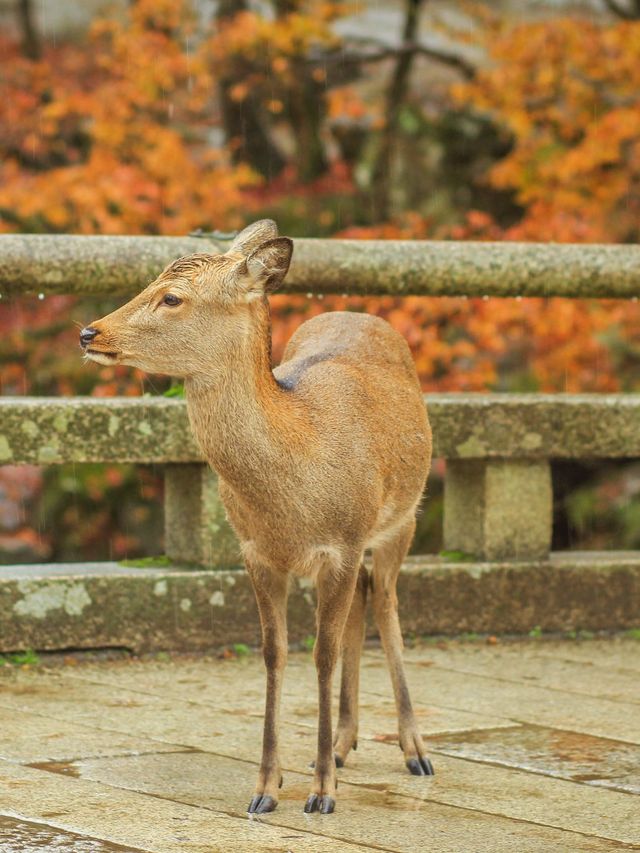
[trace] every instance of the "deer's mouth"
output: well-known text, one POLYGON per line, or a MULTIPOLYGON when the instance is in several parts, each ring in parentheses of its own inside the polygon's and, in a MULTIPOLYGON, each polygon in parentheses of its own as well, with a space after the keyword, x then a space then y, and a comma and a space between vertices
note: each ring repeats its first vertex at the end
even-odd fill
POLYGON ((117 362, 120 354, 114 351, 99 350, 91 347, 84 348, 85 355, 92 360, 101 364, 111 365, 117 362))

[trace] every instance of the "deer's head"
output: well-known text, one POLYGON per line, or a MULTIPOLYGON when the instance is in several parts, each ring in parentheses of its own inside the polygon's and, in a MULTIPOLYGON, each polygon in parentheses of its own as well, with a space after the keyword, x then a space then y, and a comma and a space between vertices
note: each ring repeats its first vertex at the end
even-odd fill
POLYGON ((80 332, 80 344, 89 359, 105 365, 126 364, 153 373, 185 377, 206 376, 230 356, 255 325, 256 318, 264 316, 266 294, 280 285, 289 267, 294 244, 289 238, 277 236, 277 226, 272 220, 262 220, 247 227, 237 237, 224 255, 196 254, 181 258, 171 263, 156 280, 125 305, 103 318, 93 322, 80 332))

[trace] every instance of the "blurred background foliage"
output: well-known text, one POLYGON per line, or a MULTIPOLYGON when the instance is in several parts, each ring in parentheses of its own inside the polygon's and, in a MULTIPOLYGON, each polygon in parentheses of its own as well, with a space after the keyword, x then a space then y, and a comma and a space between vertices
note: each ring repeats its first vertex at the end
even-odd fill
MULTIPOLYGON (((228 231, 269 215, 290 235, 373 238, 638 242, 640 225, 640 2, 634 0, 496 2, 427 0, 324 2, 320 0, 152 0, 74 5, 26 0, 5 0, 0 10, 0 230, 7 232, 134 234, 185 234, 196 228, 228 231)), ((636 302, 523 299, 280 297, 273 298, 275 359, 300 321, 330 309, 366 310, 383 316, 408 338, 425 391, 639 391, 640 309, 636 302)), ((54 469, 0 467, 0 561, 119 558, 161 551, 161 475, 150 469, 96 465, 54 469)), ((85 365, 78 356, 75 327, 116 307, 111 300, 57 298, 0 300, 0 394, 164 394, 169 382, 130 370, 85 365)), ((555 465, 557 504, 554 547, 640 547, 640 478, 635 464, 555 465)), ((436 463, 421 527, 419 550, 439 550, 443 462, 436 463)))

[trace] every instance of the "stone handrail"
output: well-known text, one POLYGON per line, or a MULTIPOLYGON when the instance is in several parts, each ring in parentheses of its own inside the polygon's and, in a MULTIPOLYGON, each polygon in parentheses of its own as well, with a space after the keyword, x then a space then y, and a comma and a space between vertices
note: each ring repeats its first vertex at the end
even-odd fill
MULTIPOLYGON (((636 298, 640 293, 640 246, 432 241, 409 241, 296 239, 293 263, 283 291, 295 293, 408 296, 412 295, 484 297, 555 296, 594 298, 636 298)), ((0 234, 0 295, 53 294, 134 294, 154 278, 174 258, 194 252, 223 252, 230 243, 205 237, 156 237, 0 234)))
MULTIPOLYGON (((444 548, 489 560, 546 559, 550 552, 552 512, 551 458, 626 458, 640 456, 640 395, 429 394, 426 398, 434 434, 434 455, 445 459, 444 548)), ((203 462, 190 433, 184 400, 145 397, 139 398, 0 398, 0 464, 49 464, 93 462, 130 462, 165 466, 165 550, 175 562, 188 562, 222 568, 239 563, 239 551, 219 500, 217 480, 203 462)))
MULTIPOLYGON (((550 550, 552 497, 550 458, 620 458, 640 456, 640 397, 607 395, 432 395, 427 398, 434 434, 434 454, 446 460, 444 538, 446 549, 466 552, 486 560, 547 559, 550 550)), ((635 298, 640 291, 640 246, 298 239, 285 291, 314 294, 467 296, 472 297, 541 296, 635 298)), ((226 523, 218 497, 217 482, 200 457, 189 430, 184 402, 159 398, 115 399, 54 399, 0 398, 0 464, 86 462, 130 462, 165 466, 166 553, 177 560, 220 566, 238 563, 238 547, 226 523)), ((106 294, 124 296, 138 291, 173 259, 192 252, 224 252, 229 242, 207 236, 151 237, 53 235, 0 235, 0 297, 33 294, 106 294)))
MULTIPOLYGON (((640 457, 640 394, 446 394, 425 395, 434 435, 434 456, 452 460, 476 459, 623 458, 640 457)), ((142 464, 168 464, 201 462, 202 458, 191 435, 184 401, 160 397, 66 398, 0 397, 0 464, 49 464, 99 462, 128 462, 142 464)))

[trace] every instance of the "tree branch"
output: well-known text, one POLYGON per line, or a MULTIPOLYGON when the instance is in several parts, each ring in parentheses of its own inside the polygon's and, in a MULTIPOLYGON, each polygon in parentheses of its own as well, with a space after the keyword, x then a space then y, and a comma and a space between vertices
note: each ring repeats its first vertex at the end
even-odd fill
MULTIPOLYGON (((453 53, 416 42, 406 42, 396 47, 381 47, 374 52, 361 52, 340 50, 330 54, 325 54, 309 58, 311 63, 319 65, 335 64, 352 65, 361 65, 377 63, 392 58, 398 58, 408 55, 420 55, 456 69, 467 78, 472 78, 475 74, 476 68, 465 59, 453 53)), ((373 42, 369 44, 379 44, 373 42)))
POLYGON ((640 17, 640 3, 636 2, 632 3, 636 10, 623 7, 618 4, 617 0, 603 0, 608 9, 616 16, 625 20, 638 20, 640 17))

